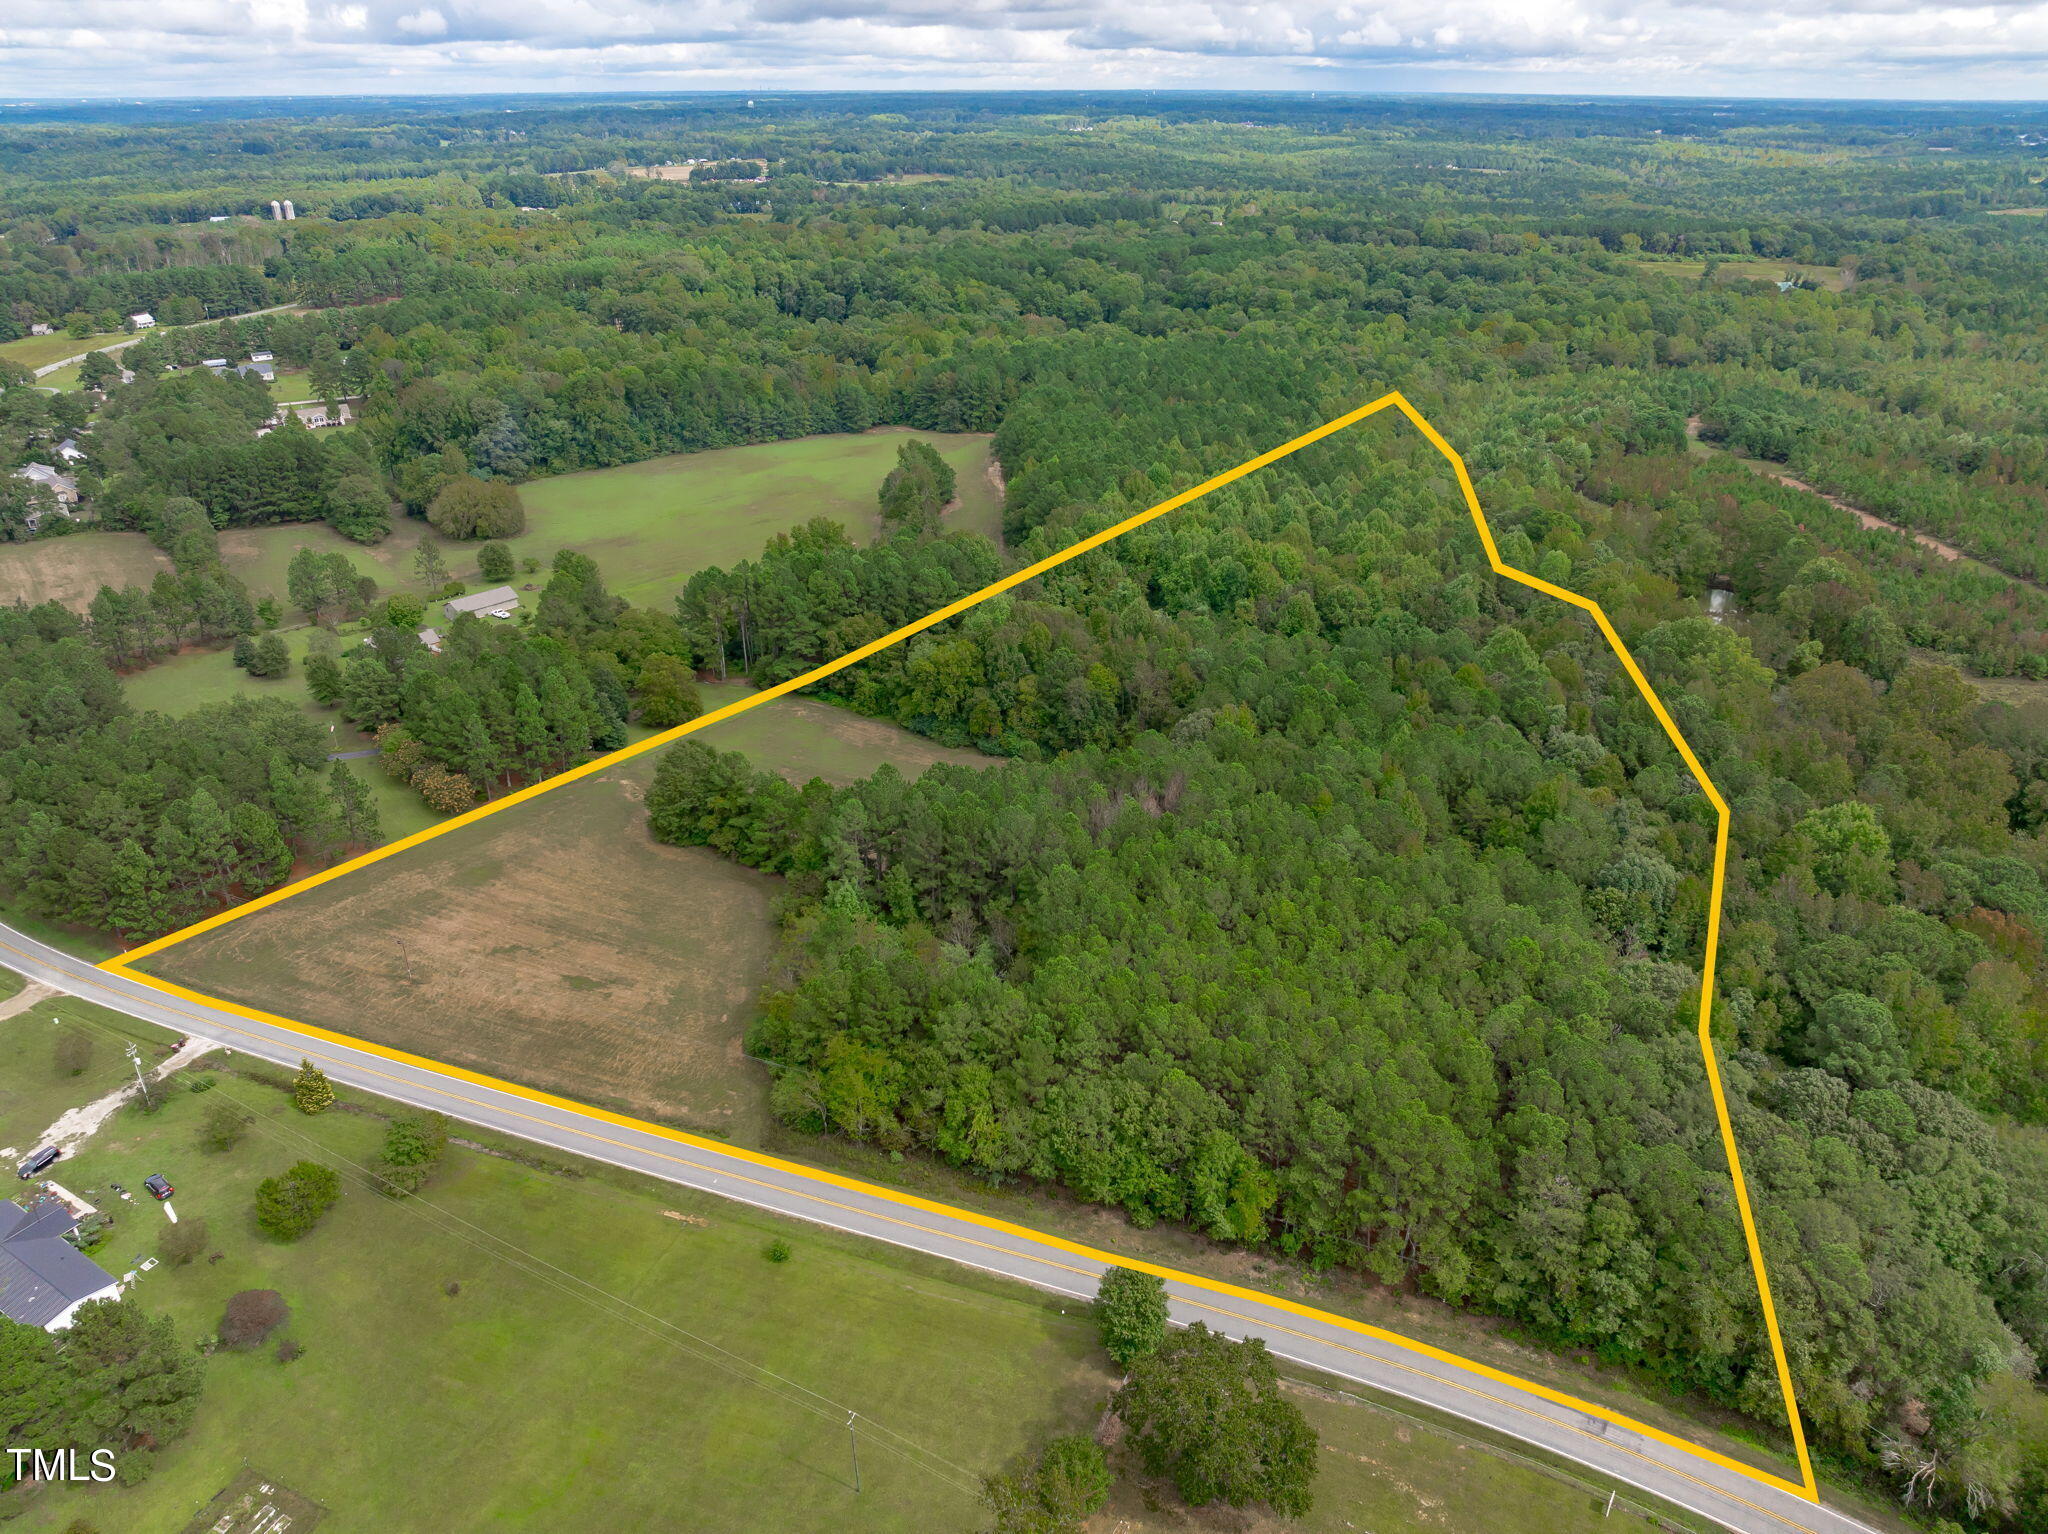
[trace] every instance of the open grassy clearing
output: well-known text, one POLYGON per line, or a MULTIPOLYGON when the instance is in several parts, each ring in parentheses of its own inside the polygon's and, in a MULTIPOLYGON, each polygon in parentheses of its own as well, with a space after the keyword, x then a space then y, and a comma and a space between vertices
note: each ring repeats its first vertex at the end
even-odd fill
MULTIPOLYGON (((1061 1432, 1091 1432, 1115 1382, 1078 1307, 1013 1284, 589 1163, 541 1167, 458 1145, 421 1202, 394 1204, 364 1189, 351 1171, 374 1155, 390 1105, 345 1092, 345 1109, 307 1120, 275 1089, 228 1071, 214 1090, 249 1109, 257 1122, 239 1147, 222 1155, 197 1148, 198 1126, 213 1096, 183 1089, 208 1061, 170 1082, 161 1113, 122 1112, 65 1163, 65 1185, 113 1210, 117 1223, 99 1258, 117 1271, 154 1250, 165 1224, 155 1204, 108 1193, 160 1169, 175 1182, 180 1220, 204 1219, 218 1259, 144 1274, 136 1297, 194 1341, 213 1332, 228 1295, 246 1288, 276 1288, 294 1311, 284 1332, 307 1350, 290 1366, 263 1352, 212 1354, 196 1423, 141 1487, 51 1487, 27 1502, 15 1529, 52 1534, 82 1516, 104 1529, 178 1530, 246 1467, 325 1508, 324 1534, 419 1527, 426 1506, 437 1530, 610 1528, 918 1530, 980 1526, 972 1497, 862 1438, 860 1495, 854 1495, 843 1429, 713 1366, 678 1343, 697 1338, 848 1406, 941 1456, 971 1483, 1061 1432), (328 1222, 294 1247, 267 1242, 249 1224, 254 1183, 306 1155, 342 1169, 350 1188, 328 1222), (640 1309, 587 1302, 533 1272, 547 1261, 640 1309), (772 1266, 760 1254, 779 1237, 792 1260, 772 1266)), ((1306 1381, 1294 1392, 1324 1441, 1316 1510, 1288 1527, 1309 1534, 1616 1534, 1648 1526, 1622 1509, 1603 1520, 1605 1489, 1542 1469, 1517 1452, 1401 1404, 1372 1405, 1306 1381)), ((1091 1534, 1280 1529, 1229 1509, 1188 1515, 1155 1488, 1131 1482, 1090 1525, 1091 1534)))
MULTIPOLYGON (((528 532, 510 542, 517 556, 539 560, 542 574, 521 573, 516 584, 537 587, 555 553, 570 547, 594 557, 616 591, 637 604, 666 606, 693 572, 758 556, 767 539, 818 515, 833 516, 865 540, 876 530, 876 495, 905 431, 880 429, 866 434, 826 436, 686 455, 533 482, 520 488, 528 510, 528 532)), ((288 562, 300 547, 342 554, 384 590, 420 590, 412 565, 421 542, 437 544, 451 574, 477 586, 476 545, 450 542, 417 518, 400 516, 386 539, 368 547, 345 539, 325 524, 293 524, 224 530, 219 539, 223 561, 257 594, 285 599, 288 562)), ((147 585, 170 561, 141 533, 94 532, 0 547, 0 602, 57 600, 81 611, 101 586, 147 585)), ((1000 535, 1001 495, 983 436, 927 434, 955 469, 960 486, 951 524, 995 538, 1000 535)))
POLYGON ((152 960, 155 971, 210 993, 442 1060, 707 1131, 756 1137, 765 1108, 761 1069, 742 1055, 741 1040, 776 941, 770 909, 778 881, 699 850, 663 847, 648 837, 640 803, 653 765, 643 757, 183 944, 152 960))
MULTIPOLYGON (((768 538, 820 515, 833 517, 864 542, 876 531, 878 489, 907 433, 897 428, 680 455, 542 480, 520 487, 528 516, 528 532, 510 542, 516 554, 547 564, 561 548, 574 548, 594 558, 617 593, 638 605, 668 601, 695 570, 757 557, 768 538)), ((988 533, 1000 519, 996 493, 987 476, 987 437, 971 435, 917 434, 934 443, 959 477, 960 525, 988 533)))
MULTIPOLYGON (((893 725, 861 717, 843 708, 799 696, 787 696, 706 728, 691 737, 720 751, 735 751, 799 784, 819 776, 838 787, 866 778, 887 762, 911 778, 938 762, 987 767, 995 760, 978 752, 945 747, 893 725)), ((698 684, 706 713, 753 695, 754 689, 744 683, 698 684)))
MULTIPOLYGON (((145 1070, 169 1056, 177 1041, 166 1032, 83 1000, 61 996, 45 999, 8 1017, 0 1017, 0 1168, 10 1179, 15 1161, 40 1143, 42 1134, 68 1109, 93 1101, 134 1078, 123 1048, 131 1040, 141 1045, 145 1070), (60 1074, 54 1061, 58 1040, 68 1031, 77 1031, 92 1042, 89 1061, 81 1075, 60 1074)), ((50 1174, 63 1183, 69 1177, 62 1163, 50 1174)), ((14 1190, 10 1183, 0 1197, 14 1190)))
POLYGON ((78 338, 62 333, 45 336, 30 336, 0 343, 0 359, 32 370, 54 362, 131 339, 128 333, 117 331, 78 338))
MULTIPOLYGON (((1780 281, 1795 275, 1830 291, 1841 291, 1849 285, 1851 277, 1842 267, 1785 261, 1729 259, 1718 262, 1717 281, 1780 281)), ((1702 260, 1639 259, 1633 262, 1643 273, 1693 281, 1704 275, 1706 263, 1702 260)))
POLYGON ((0 546, 0 603, 24 602, 31 605, 53 600, 83 612, 101 586, 148 586, 158 572, 172 569, 170 559, 141 533, 88 531, 0 546))

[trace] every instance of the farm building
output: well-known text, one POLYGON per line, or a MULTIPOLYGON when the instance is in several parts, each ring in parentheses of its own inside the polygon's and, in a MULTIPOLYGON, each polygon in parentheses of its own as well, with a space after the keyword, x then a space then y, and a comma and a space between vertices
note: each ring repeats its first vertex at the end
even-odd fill
POLYGON ((134 329, 139 330, 155 327, 156 322, 153 315, 144 311, 131 314, 127 317, 134 329))
POLYGON ((500 586, 471 595, 456 598, 444 603, 444 611, 450 623, 465 613, 507 618, 519 604, 518 594, 511 586, 500 586))
POLYGON ((91 1300, 118 1296, 119 1283, 65 1239, 77 1226, 77 1216, 61 1201, 43 1198, 27 1208, 11 1201, 0 1201, 0 1313, 17 1322, 55 1332, 69 1326, 80 1306, 91 1300))

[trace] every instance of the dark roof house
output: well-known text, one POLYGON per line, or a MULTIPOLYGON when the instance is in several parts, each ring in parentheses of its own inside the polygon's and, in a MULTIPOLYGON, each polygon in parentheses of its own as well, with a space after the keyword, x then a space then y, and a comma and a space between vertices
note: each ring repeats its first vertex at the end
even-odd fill
POLYGON ((78 1308, 89 1300, 118 1295, 119 1283, 63 1238, 77 1225, 76 1216, 63 1204, 53 1200, 38 1203, 27 1209, 11 1201, 0 1201, 0 1313, 18 1322, 52 1331, 68 1327, 78 1308))

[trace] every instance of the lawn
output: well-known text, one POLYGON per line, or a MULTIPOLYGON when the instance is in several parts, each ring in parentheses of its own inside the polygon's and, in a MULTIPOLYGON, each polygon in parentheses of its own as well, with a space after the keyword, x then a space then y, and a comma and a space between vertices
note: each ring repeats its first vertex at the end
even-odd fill
MULTIPOLYGON (((881 428, 865 434, 824 436, 660 458, 641 463, 550 478, 521 486, 529 530, 511 543, 517 555, 538 559, 544 568, 562 547, 574 548, 594 558, 617 593, 638 605, 667 602, 696 570, 757 557, 769 538, 821 514, 838 520, 864 542, 877 526, 876 496, 907 431, 881 428)), ((937 447, 959 476, 959 524, 991 534, 1000 522, 999 500, 987 473, 987 437, 920 433, 937 447)))
POLYGON ((54 600, 82 612, 102 586, 148 586, 158 572, 172 569, 170 559, 141 533, 85 531, 62 536, 0 545, 0 604, 23 602, 32 605, 54 600))
MULTIPOLYGON (((137 1296, 194 1340, 213 1331, 229 1294, 273 1287, 287 1299, 304 1358, 283 1367, 268 1353, 213 1355, 199 1419, 141 1489, 53 1490, 15 1528, 55 1531, 82 1514, 103 1528, 174 1532, 248 1463, 270 1480, 326 1506, 323 1534, 410 1529, 916 1530, 970 1524, 974 1480, 1043 1436, 1088 1422, 1111 1383, 1085 1323, 1032 1291, 624 1176, 569 1178, 458 1148, 423 1204, 393 1204, 356 1185, 323 1227, 295 1247, 266 1242, 248 1221, 254 1183, 310 1153, 346 1168, 371 1159, 383 1126, 365 1114, 303 1119, 276 1093, 229 1076, 218 1089, 254 1106, 261 1127, 227 1155, 200 1153, 194 1139, 208 1096, 173 1090, 156 1117, 125 1111, 68 1163, 67 1185, 86 1196, 163 1170, 176 1185, 180 1220, 204 1219, 220 1259, 143 1275, 137 1296), (854 1494, 843 1417, 805 1409, 804 1388, 845 1403, 942 1460, 941 1475, 887 1452, 878 1431, 861 1447, 862 1492, 854 1494), (737 1355, 748 1380, 723 1372, 711 1347, 737 1355), (773 1266, 760 1254, 780 1237, 793 1257, 773 1266), (752 1365, 796 1382, 764 1390, 752 1365)), ((117 1272, 153 1250, 164 1221, 154 1204, 110 1198, 118 1226, 101 1255, 117 1272)))
MULTIPOLYGON (((142 1046, 145 1070, 169 1055, 177 1043, 168 1033, 93 1004, 66 996, 46 999, 10 1017, 0 1018, 0 1162, 10 1174, 15 1161, 41 1142, 42 1134, 68 1109, 95 1100, 134 1078, 123 1048, 131 1039, 142 1046), (90 1057, 82 1076, 60 1075, 55 1066, 55 1047, 67 1024, 79 1025, 83 1019, 90 1022, 80 1029, 91 1042, 90 1057)), ((61 1168, 51 1174, 63 1181, 68 1174, 61 1168)))
POLYGON ((83 339, 64 334, 25 337, 0 343, 0 358, 32 370, 60 360, 132 339, 126 332, 93 334, 83 339))
MULTIPOLYGON (((1091 1431, 1114 1382, 1078 1307, 1001 1280, 591 1164, 543 1168, 456 1146, 422 1200, 395 1204, 364 1189, 356 1170, 374 1155, 388 1105, 345 1092, 351 1110, 305 1119, 275 1089, 223 1072, 212 1094, 180 1090, 206 1063, 173 1081, 156 1115, 124 1110, 67 1162, 66 1185, 116 1214, 99 1260, 119 1272, 154 1251, 165 1223, 157 1205, 110 1192, 160 1170, 175 1183, 180 1221, 205 1220, 215 1258, 143 1274, 134 1294, 194 1342, 213 1333, 228 1296, 245 1288, 277 1289, 293 1310, 284 1335, 306 1350, 287 1366, 270 1351, 211 1354, 199 1415, 140 1487, 48 1487, 12 1525, 27 1534, 55 1534, 79 1516, 101 1528, 175 1532, 246 1469, 325 1508, 320 1534, 397 1530, 736 1529, 920 1530, 980 1526, 972 1486, 1055 1433, 1091 1431), (248 1218, 255 1182, 308 1155, 338 1167, 350 1186, 332 1216, 300 1244, 280 1247, 255 1233, 248 1218), (215 1093, 251 1110, 255 1127, 232 1152, 200 1151, 196 1131, 215 1093), (860 1492, 854 1492, 842 1409, 861 1413, 860 1492), (895 1434, 919 1451, 923 1467, 885 1447, 895 1434), (834 1404, 814 1413, 793 1400, 808 1390, 834 1404), (762 1255, 778 1239, 792 1254, 778 1265, 762 1255)), ((1566 1478, 1423 1413, 1304 1386, 1293 1393, 1324 1439, 1316 1509, 1290 1528, 1309 1534, 1592 1534, 1644 1527, 1623 1508, 1603 1520, 1605 1488, 1566 1478)), ((1280 1530, 1252 1514, 1188 1515, 1126 1483, 1093 1530, 1280 1530)))

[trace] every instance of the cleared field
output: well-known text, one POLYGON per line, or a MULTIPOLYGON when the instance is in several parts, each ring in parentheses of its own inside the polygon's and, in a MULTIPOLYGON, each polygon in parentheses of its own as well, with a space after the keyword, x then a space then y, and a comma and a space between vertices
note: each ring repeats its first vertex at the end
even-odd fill
MULTIPOLYGON (((768 538, 820 515, 833 517, 864 541, 877 527, 876 495, 907 432, 890 428, 658 458, 641 463, 550 478, 521 486, 529 531, 510 542, 516 554, 548 564, 561 548, 573 548, 595 559, 616 592, 638 605, 667 601, 699 569, 757 557, 768 538)), ((920 433, 937 447, 958 475, 960 507, 953 515, 962 526, 990 533, 1000 520, 996 491, 988 480, 986 436, 920 433)))
POLYGON ((642 758, 173 948, 154 961, 156 972, 216 995, 532 1085, 717 1132, 754 1134, 763 1094, 759 1068, 742 1055, 741 1039, 776 940, 770 908, 778 882, 701 850, 664 847, 649 838, 639 806, 653 765, 642 758))
MULTIPOLYGON (((1794 274, 1829 291, 1841 291, 1849 285, 1849 275, 1842 268, 1785 261, 1739 259, 1718 262, 1717 281, 1781 281, 1794 274)), ((1640 260, 1634 263, 1643 273, 1697 281, 1705 272, 1705 261, 1640 260)))
POLYGON ((169 558, 140 533, 87 531, 61 537, 0 545, 0 605, 21 601, 32 605, 53 600, 76 610, 84 610, 103 584, 119 588, 132 585, 148 586, 158 572, 171 570, 169 558))
MULTIPOLYGON (((870 776, 886 762, 911 778, 938 762, 987 767, 995 760, 978 752, 948 748, 884 722, 866 719, 836 706, 791 695, 698 732, 693 738, 718 750, 743 752, 758 765, 800 784, 816 776, 841 786, 870 776)), ((753 694, 744 683, 699 685, 706 713, 753 694)))
MULTIPOLYGON (((745 1056, 740 1045, 777 945, 772 905, 781 883, 701 849, 666 848, 649 838, 641 805, 659 753, 649 754, 165 951, 148 963, 152 972, 245 1004, 582 1099, 759 1144, 767 1132, 765 1068, 745 1056)), ((798 780, 854 781, 889 762, 912 776, 937 761, 988 762, 812 700, 783 699, 704 732, 709 742, 798 780)), ((712 690, 714 704, 743 694, 737 686, 712 690)))
POLYGON ((131 339, 127 333, 118 331, 77 338, 64 334, 25 337, 0 343, 0 359, 31 369, 42 367, 54 362, 131 339))

